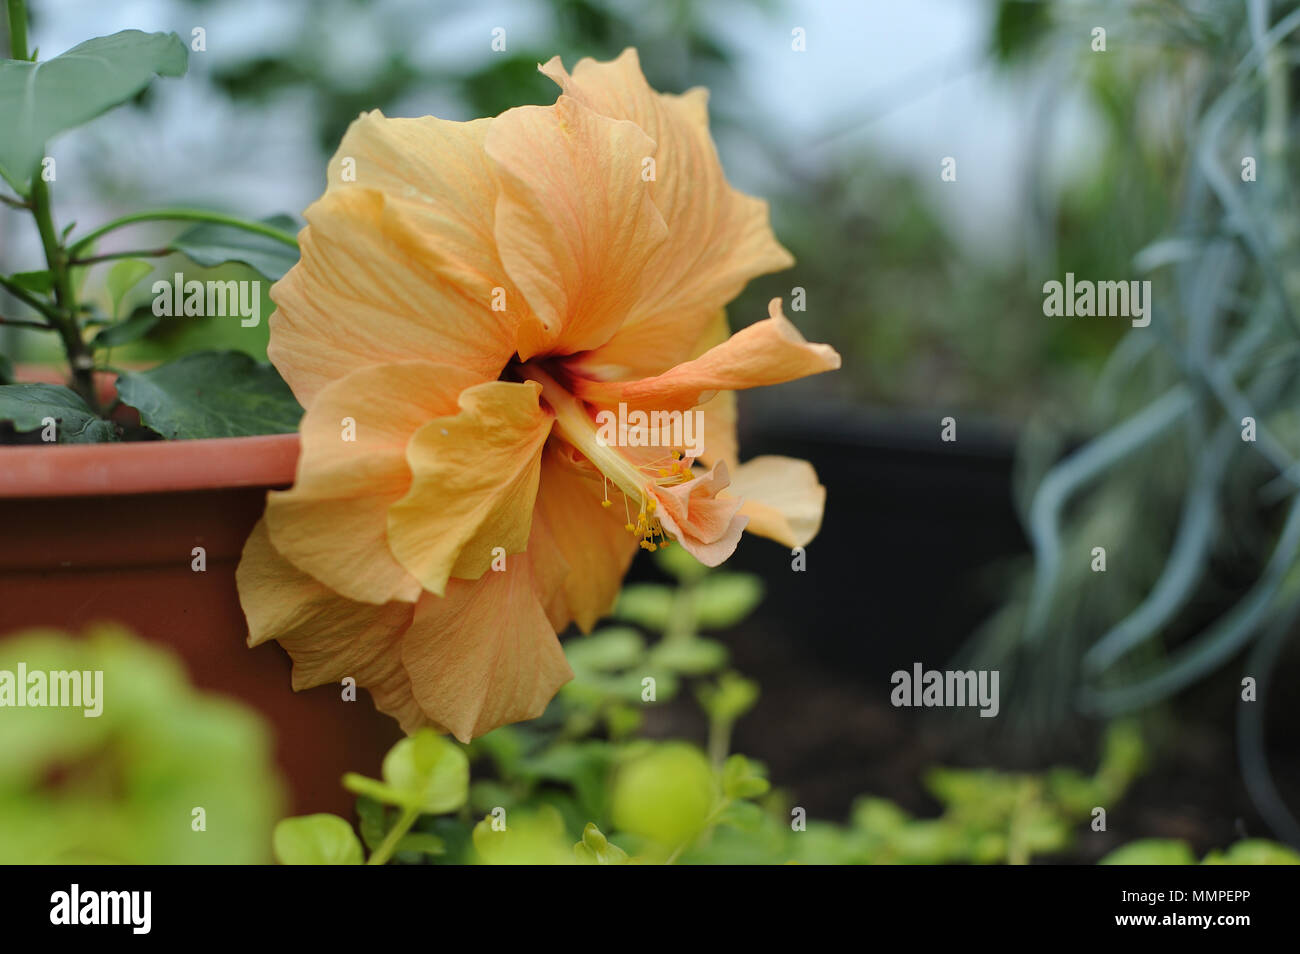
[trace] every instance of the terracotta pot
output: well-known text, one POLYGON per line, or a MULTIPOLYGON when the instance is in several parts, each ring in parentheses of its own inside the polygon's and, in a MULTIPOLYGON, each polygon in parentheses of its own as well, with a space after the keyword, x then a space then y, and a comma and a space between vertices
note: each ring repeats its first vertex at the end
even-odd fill
POLYGON ((248 649, 246 624, 237 597, 235 570, 244 542, 263 510, 266 490, 292 483, 299 442, 294 434, 214 440, 0 448, 0 635, 31 626, 52 626, 76 632, 97 621, 120 622, 144 638, 167 645, 182 657, 196 686, 240 699, 261 713, 275 729, 278 762, 291 788, 293 814, 330 810, 351 819, 353 798, 340 787, 340 776, 349 769, 377 776, 384 751, 401 735, 394 721, 376 712, 363 691, 355 702, 343 702, 339 686, 325 686, 295 695, 290 686, 290 660, 276 643, 248 649), (206 572, 191 569, 193 547, 206 548, 206 572))

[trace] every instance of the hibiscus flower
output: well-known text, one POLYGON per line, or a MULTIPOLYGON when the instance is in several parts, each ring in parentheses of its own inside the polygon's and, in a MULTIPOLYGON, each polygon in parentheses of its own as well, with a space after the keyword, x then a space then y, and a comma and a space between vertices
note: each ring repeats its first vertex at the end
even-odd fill
POLYGON ((237 578, 253 646, 275 638, 293 656, 295 690, 352 677, 408 732, 429 724, 467 740, 502 724, 537 717, 571 673, 556 635, 574 622, 586 633, 611 608, 636 549, 679 544, 709 566, 729 557, 745 528, 794 547, 807 544, 819 527, 825 493, 808 463, 782 458, 736 459, 734 389, 779 383, 840 366, 833 348, 804 341, 774 299, 767 318, 729 336, 723 308, 751 278, 794 263, 771 233, 766 204, 729 187, 708 130, 705 90, 660 95, 646 84, 634 49, 611 62, 580 61, 570 76, 556 58, 540 68, 563 90, 554 105, 513 108, 494 118, 463 122, 362 115, 350 128, 330 166, 328 189, 305 213, 301 260, 275 287, 268 354, 305 409, 295 485, 268 495, 266 511, 246 545, 237 578), (700 414, 703 448, 625 446, 600 434, 598 415, 614 411, 700 414))

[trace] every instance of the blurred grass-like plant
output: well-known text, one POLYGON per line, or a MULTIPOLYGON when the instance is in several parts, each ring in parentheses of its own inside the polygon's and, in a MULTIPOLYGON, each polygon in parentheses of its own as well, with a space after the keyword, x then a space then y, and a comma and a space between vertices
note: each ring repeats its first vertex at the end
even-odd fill
MULTIPOLYGON (((1076 709, 1109 718, 1164 702, 1248 651, 1243 674, 1257 680, 1258 699, 1267 700, 1271 670, 1300 613, 1300 421, 1294 410, 1300 397, 1300 320, 1294 304, 1300 291, 1294 144, 1298 113, 1293 98, 1300 12, 1295 2, 1185 3, 1002 4, 998 30, 1010 58, 1057 55, 1082 77, 1099 103, 1129 102, 1128 108, 1104 110, 1110 136, 1128 141, 1134 154, 1158 149, 1176 200, 1160 230, 1132 260, 1129 276, 1154 281, 1152 325, 1127 331, 1099 380, 1093 416, 1098 435, 1059 459, 1060 441, 1033 430, 1024 446, 1022 509, 1036 559, 1031 581, 987 626, 972 653, 981 665, 1000 666, 1023 690, 1007 694, 1036 725, 1057 724, 1076 709), (1092 53, 1085 39, 1101 21, 1107 24, 1109 52, 1092 53), (1106 574, 1095 572, 1095 546, 1106 550, 1106 574)), ((1276 833, 1300 844, 1300 828, 1277 794, 1264 761, 1263 702, 1239 706, 1239 745, 1245 777, 1257 805, 1276 833)))

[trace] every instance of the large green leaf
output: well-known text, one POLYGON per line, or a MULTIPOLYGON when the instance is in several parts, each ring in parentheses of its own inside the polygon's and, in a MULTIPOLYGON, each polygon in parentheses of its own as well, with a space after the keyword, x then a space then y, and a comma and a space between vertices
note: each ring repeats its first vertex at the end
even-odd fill
POLYGON ((294 432, 303 411, 274 368, 259 363, 244 353, 228 351, 192 354, 146 371, 123 372, 117 380, 118 393, 124 403, 139 410, 142 423, 168 439, 187 439, 242 436, 294 432))
POLYGON ((117 262, 110 270, 106 280, 106 286, 112 302, 112 317, 116 318, 120 313, 121 304, 127 293, 154 269, 154 265, 149 262, 136 259, 125 259, 117 262))
POLYGON ((25 383, 0 386, 0 421, 11 422, 17 432, 29 432, 43 429, 45 419, 53 418, 57 422, 55 431, 57 443, 91 443, 117 440, 116 430, 111 423, 96 416, 80 396, 70 389, 59 385, 25 383))
MULTIPOLYGON (((277 281, 298 261, 299 253, 295 248, 269 237, 227 225, 203 223, 185 231, 173 241, 172 247, 199 265, 213 267, 229 262, 238 262, 248 265, 271 281, 277 281)), ((260 220, 262 224, 271 226, 291 235, 297 232, 298 224, 288 215, 276 215, 260 220)))
POLYGON ((150 84, 154 75, 182 76, 187 68, 188 51, 176 33, 151 33, 129 30, 85 42, 52 59, 37 63, 13 60, 0 60, 0 174, 25 194, 26 184, 43 156, 45 143, 57 133, 76 127, 133 97, 150 84))

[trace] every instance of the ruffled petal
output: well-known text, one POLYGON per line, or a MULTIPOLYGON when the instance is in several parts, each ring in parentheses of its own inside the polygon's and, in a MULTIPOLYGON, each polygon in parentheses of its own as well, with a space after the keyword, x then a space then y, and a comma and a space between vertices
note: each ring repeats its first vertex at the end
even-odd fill
POLYGON ((615 487, 610 493, 611 507, 600 506, 605 492, 599 472, 585 462, 578 463, 557 448, 549 448, 544 456, 534 521, 540 520, 544 538, 530 545, 529 553, 536 565, 554 559, 562 562, 565 569, 559 588, 548 602, 548 614, 559 632, 573 619, 584 632, 589 632, 598 620, 612 610, 624 576, 637 549, 637 539, 624 528, 629 519, 624 502, 615 487))
POLYGON ((425 594, 415 608, 413 622, 401 641, 401 658, 424 716, 465 742, 504 724, 539 717, 560 687, 573 676, 554 631, 540 603, 535 588, 535 574, 528 555, 510 556, 505 571, 494 570, 473 581, 454 579, 448 583, 444 597, 425 594))
POLYGON ((300 690, 328 683, 337 683, 349 675, 370 692, 377 708, 396 719, 407 733, 430 721, 418 706, 400 655, 400 638, 412 621, 413 605, 393 602, 382 606, 346 600, 292 565, 274 549, 264 521, 259 521, 246 543, 236 575, 240 601, 248 621, 250 647, 275 638, 293 659, 293 689, 300 690))
POLYGON ((820 529, 826 496, 825 488, 819 483, 815 470, 807 461, 777 456, 759 456, 739 466, 726 493, 744 499, 739 513, 749 518, 747 532, 770 538, 789 547, 807 546, 820 529))
POLYGON ((690 553, 706 566, 717 566, 734 552, 748 519, 738 513, 743 502, 738 498, 718 495, 730 484, 726 464, 719 461, 710 471, 682 484, 655 488, 654 493, 658 505, 655 514, 665 529, 690 553))
POLYGON ((456 413, 459 392, 478 383, 476 374, 452 366, 415 362, 362 368, 324 387, 300 424, 301 447, 295 484, 290 490, 268 494, 265 521, 277 551, 314 578, 348 599, 379 604, 397 600, 414 603, 422 589, 419 582, 393 557, 388 544, 388 508, 406 495, 412 481, 406 453, 411 436, 431 419, 456 413))
POLYGON ((304 213, 310 225, 300 233, 301 259, 270 292, 278 308, 271 317, 268 355, 304 407, 309 408, 324 385, 364 366, 430 359, 475 372, 481 380, 495 380, 514 351, 514 316, 492 309, 491 296, 447 278, 440 269, 456 270, 439 251, 439 238, 424 231, 386 193, 355 184, 330 190, 304 213))
POLYGON ((767 203, 737 191, 728 184, 709 133, 706 89, 696 88, 681 96, 657 93, 646 83, 635 49, 628 49, 610 63, 583 58, 569 76, 557 57, 540 68, 570 96, 603 116, 633 122, 656 142, 653 199, 666 222, 670 236, 641 271, 636 303, 615 336, 595 351, 576 360, 585 375, 609 380, 653 376, 685 360, 690 346, 718 310, 737 295, 752 277, 793 266, 793 258, 776 240, 770 227, 767 203))
POLYGON ((830 345, 808 343, 782 313, 779 299, 773 299, 769 307, 770 317, 743 329, 697 358, 678 365, 658 376, 630 382, 601 381, 574 376, 569 383, 573 393, 586 401, 604 406, 613 406, 625 401, 629 408, 653 409, 666 411, 691 409, 711 399, 716 392, 776 384, 840 367, 840 357, 830 345))
MULTIPOLYGON (((707 467, 718 461, 724 461, 732 470, 738 465, 737 404, 735 391, 722 390, 696 409, 703 415, 699 429, 703 443, 703 451, 697 459, 707 467)), ((694 359, 727 340, 731 334, 725 311, 719 311, 707 327, 685 359, 694 359)))
POLYGON ((459 412, 432 420, 416 431, 406 450, 412 477, 410 490, 388 510, 388 538, 393 554, 428 590, 442 595, 451 576, 466 580, 478 579, 489 569, 497 546, 509 553, 523 552, 527 544, 539 476, 541 451, 553 418, 540 404, 538 384, 495 381, 474 386, 459 394, 459 412))
POLYGON ((524 304, 508 277, 498 255, 493 232, 497 184, 483 144, 492 119, 455 122, 428 116, 416 118, 386 118, 377 110, 363 114, 351 124, 329 166, 328 193, 363 188, 383 192, 386 202, 437 251, 434 268, 475 308, 492 303, 494 289, 502 289, 507 313, 516 318, 524 304))
POLYGON ((527 299, 532 315, 519 322, 518 350, 521 360, 540 353, 568 354, 597 347, 610 339, 635 303, 642 272, 668 234, 642 175, 643 161, 655 154, 655 143, 633 123, 603 117, 565 95, 552 107, 527 106, 508 110, 491 123, 484 146, 498 173, 500 193, 496 206, 495 237, 506 270, 527 299))

